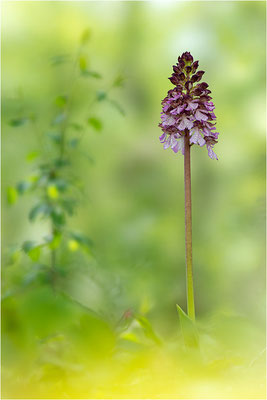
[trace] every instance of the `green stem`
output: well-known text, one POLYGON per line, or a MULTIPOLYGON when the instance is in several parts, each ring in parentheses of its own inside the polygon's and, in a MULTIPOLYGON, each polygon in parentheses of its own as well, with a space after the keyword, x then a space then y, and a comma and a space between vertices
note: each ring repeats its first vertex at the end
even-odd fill
POLYGON ((67 104, 65 108, 65 112, 66 116, 65 120, 63 122, 61 132, 61 138, 60 155, 60 159, 62 160, 64 156, 66 141, 66 131, 68 123, 69 112, 71 107, 71 96, 73 92, 74 85, 77 78, 75 75, 77 63, 78 63, 80 55, 82 48, 82 46, 80 46, 77 51, 77 54, 74 60, 72 67, 72 69, 69 80, 70 84, 67 94, 67 104))
POLYGON ((185 193, 185 236, 186 258, 186 270, 187 292, 187 312, 189 317, 194 321, 195 319, 194 290, 193 285, 193 277, 192 254, 192 223, 191 200, 191 178, 190 155, 190 151, 189 134, 186 134, 184 141, 184 171, 185 193))
MULTIPOLYGON (((50 272, 51 276, 51 280, 52 288, 55 289, 56 273, 56 249, 52 248, 51 248, 50 252, 51 256, 51 268, 50 272)), ((52 224, 52 236, 54 239, 55 228, 54 230, 53 222, 52 224)))

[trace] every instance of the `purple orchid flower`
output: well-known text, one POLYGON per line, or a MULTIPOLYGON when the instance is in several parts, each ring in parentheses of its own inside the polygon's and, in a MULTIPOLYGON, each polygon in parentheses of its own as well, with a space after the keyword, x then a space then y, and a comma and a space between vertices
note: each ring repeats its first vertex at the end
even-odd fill
POLYGON ((169 90, 167 95, 162 102, 162 107, 161 122, 159 125, 162 129, 164 133, 160 136, 160 140, 163 144, 165 149, 170 148, 176 153, 183 150, 183 146, 184 136, 189 134, 190 142, 190 146, 195 145, 203 146, 206 145, 210 159, 218 159, 213 149, 214 146, 217 142, 219 132, 213 132, 216 130, 215 123, 216 117, 214 113, 215 106, 211 100, 210 91, 206 82, 198 83, 202 78, 204 71, 197 71, 199 62, 195 61, 189 52, 185 52, 178 59, 178 63, 173 66, 173 74, 169 79, 175 86, 173 89, 169 90))

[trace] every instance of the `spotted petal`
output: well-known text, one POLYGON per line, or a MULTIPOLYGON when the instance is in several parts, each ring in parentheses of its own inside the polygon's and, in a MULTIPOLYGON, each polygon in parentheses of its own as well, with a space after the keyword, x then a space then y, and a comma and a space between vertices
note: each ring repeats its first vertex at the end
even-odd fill
POLYGON ((160 142, 163 143, 164 143, 166 137, 166 133, 164 132, 159 138, 160 142))
POLYGON ((201 121, 206 121, 208 120, 208 116, 207 115, 203 113, 198 110, 195 112, 195 116, 196 120, 201 121))
POLYGON ((214 151, 213 150, 211 145, 207 144, 208 154, 211 159, 215 159, 218 160, 218 158, 214 151))
POLYGON ((193 127, 193 122, 188 118, 184 115, 183 115, 180 121, 180 125, 179 123, 178 128, 179 129, 182 131, 187 128, 190 129, 193 127))
POLYGON ((202 147, 203 146, 204 146, 206 142, 205 141, 200 133, 199 129, 197 128, 195 128, 193 132, 194 132, 192 136, 190 138, 190 143, 193 143, 198 145, 202 147))

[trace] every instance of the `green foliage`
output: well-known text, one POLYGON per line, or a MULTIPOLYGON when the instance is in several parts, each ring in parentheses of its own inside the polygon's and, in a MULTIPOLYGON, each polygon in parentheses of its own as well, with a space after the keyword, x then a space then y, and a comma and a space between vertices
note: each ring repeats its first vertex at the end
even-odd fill
POLYGON ((124 76, 120 74, 120 75, 117 76, 114 81, 113 84, 114 87, 123 87, 125 82, 125 78, 124 76))
POLYGON ((83 126, 80 124, 76 122, 72 122, 69 124, 70 128, 72 128, 77 131, 79 132, 83 130, 83 126))
POLYGON ((103 126, 102 125, 102 124, 101 120, 95 117, 90 117, 88 120, 88 124, 93 127, 97 132, 101 131, 103 126))
POLYGON ((32 208, 29 214, 29 220, 31 221, 35 221, 38 216, 45 217, 49 216, 51 212, 52 209, 50 205, 46 203, 40 203, 38 204, 32 208))
POLYGON ((162 343, 161 339, 158 336, 154 330, 151 324, 148 319, 141 315, 138 315, 137 317, 136 315, 136 319, 144 330, 145 335, 150 339, 156 343, 157 345, 161 345, 162 343))
POLYGON ((59 107, 62 108, 66 106, 68 98, 66 97, 68 96, 62 95, 58 96, 57 96, 55 100, 55 104, 59 107))
POLYGON ((52 122, 52 125, 58 125, 62 123, 64 120, 65 122, 66 117, 66 113, 62 112, 64 113, 61 113, 57 115, 56 116, 52 122))
POLYGON ((97 90, 96 98, 97 96, 97 101, 101 102, 102 101, 106 99, 107 97, 107 93, 105 91, 101 90, 99 90, 98 92, 97 90))
POLYGON ((54 230, 54 232, 53 233, 49 235, 44 238, 50 249, 53 250, 57 249, 60 246, 62 238, 62 233, 58 231, 54 230))
POLYGON ((62 54, 60 55, 56 55, 52 57, 51 58, 51 65, 54 66, 60 66, 60 65, 65 63, 69 61, 70 61, 70 55, 66 54, 62 54))
POLYGON ((68 145, 72 148, 76 148, 79 144, 80 143, 80 139, 76 137, 74 138, 73 138, 68 141, 68 145))
POLYGON ((102 77, 102 75, 95 71, 88 70, 84 69, 83 71, 82 69, 82 75, 86 77, 93 77, 91 78, 101 79, 102 77))
POLYGON ((70 238, 72 239, 86 250, 86 251, 90 252, 93 245, 93 241, 90 238, 83 234, 78 232, 70 232, 70 238))
POLYGON ((189 348, 198 348, 199 344, 199 339, 197 330, 195 324, 195 322, 191 320, 188 315, 184 312, 180 306, 176 305, 180 323, 182 333, 185 345, 189 348))
POLYGON ((61 142, 61 134, 57 132, 53 132, 49 131, 46 133, 49 138, 56 144, 60 144, 61 142))
POLYGON ((8 204, 10 204, 11 205, 16 203, 17 202, 18 194, 18 193, 15 187, 8 187, 7 190, 7 198, 8 204))
POLYGON ((22 248, 25 253, 30 257, 32 261, 36 262, 39 260, 41 253, 41 247, 43 246, 32 241, 27 241, 23 243, 22 248))
POLYGON ((101 90, 97 92, 97 96, 96 98, 98 102, 108 101, 108 103, 120 113, 120 114, 124 116, 125 115, 125 111, 124 110, 119 103, 115 100, 111 98, 110 97, 108 93, 102 90, 101 90))
POLYGON ((79 60, 79 63, 80 69, 82 72, 86 70, 87 66, 87 64, 86 57, 82 56, 81 56, 79 60))
POLYGON ((33 152, 29 152, 26 157, 26 161, 29 162, 31 162, 35 160, 40 156, 40 152, 38 151, 31 151, 33 152))
MULTIPOLYGON (((60 267, 57 261, 57 253, 64 249, 71 252, 82 251, 91 256, 93 242, 87 235, 68 229, 68 218, 76 212, 79 205, 77 194, 81 192, 80 183, 74 174, 72 165, 75 158, 75 153, 85 155, 92 163, 92 157, 82 150, 82 140, 84 132, 84 126, 89 125, 94 131, 99 132, 103 129, 102 120, 90 114, 85 120, 71 121, 72 115, 72 110, 71 106, 73 93, 73 89, 68 88, 55 97, 52 105, 54 110, 52 119, 46 122, 47 129, 41 134, 40 149, 29 152, 26 157, 26 161, 32 164, 35 171, 34 175, 30 176, 7 189, 7 200, 10 205, 15 204, 19 196, 29 194, 34 200, 34 204, 30 210, 28 217, 30 222, 40 221, 39 223, 45 222, 48 226, 48 232, 40 243, 30 240, 24 242, 20 248, 36 263, 42 257, 47 261, 47 253, 50 253, 51 282, 55 282, 56 275, 60 273, 60 267), (47 148, 52 149, 48 156, 45 152, 47 148)), ((85 51, 85 47, 91 36, 91 32, 88 28, 82 34, 77 55, 72 61, 72 65, 69 69, 74 71, 69 85, 74 85, 79 75, 100 79, 102 75, 98 72, 88 68, 87 55, 85 51)), ((31 115, 30 118, 22 117, 10 119, 9 125, 13 127, 20 127, 30 121, 29 129, 35 129, 38 122, 37 114, 30 110, 26 114, 31 115)), ((68 53, 51 57, 52 66, 59 66, 72 60, 68 53)), ((96 97, 99 102, 108 99, 107 91, 102 89, 94 89, 95 93, 91 97, 96 97)), ((113 87, 120 87, 123 79, 119 77, 114 80, 113 87)), ((88 104, 84 103, 84 110, 88 109, 88 104)), ((23 104, 19 104, 21 109, 25 108, 23 104)))
POLYGON ((91 29, 87 28, 86 31, 85 29, 81 36, 81 44, 83 45, 87 44, 91 37, 91 29))
POLYGON ((28 122, 28 118, 24 117, 19 117, 21 118, 14 118, 9 121, 9 125, 13 127, 20 127, 24 125, 28 122))
POLYGON ((96 71, 93 71, 88 69, 88 65, 87 60, 85 56, 80 56, 79 61, 79 65, 82 76, 86 77, 90 77, 98 79, 101 79, 102 77, 102 75, 96 71))
POLYGON ((125 112, 124 110, 118 102, 112 99, 109 99, 110 104, 123 116, 125 116, 125 112))
POLYGON ((21 195, 25 193, 31 189, 33 185, 33 183, 29 181, 20 181, 22 182, 18 182, 16 188, 18 193, 21 195))

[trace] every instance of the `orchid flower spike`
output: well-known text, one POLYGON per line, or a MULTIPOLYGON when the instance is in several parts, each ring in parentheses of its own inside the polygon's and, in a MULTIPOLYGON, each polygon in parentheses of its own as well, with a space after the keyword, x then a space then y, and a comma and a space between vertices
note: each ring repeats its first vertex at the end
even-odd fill
POLYGON ((173 66, 173 74, 169 79, 175 86, 173 89, 169 90, 167 95, 162 102, 161 122, 159 125, 163 132, 159 139, 165 149, 170 148, 176 153, 179 151, 184 154, 184 136, 189 133, 190 146, 194 144, 207 147, 209 158, 218 160, 217 156, 213 150, 213 148, 217 141, 219 133, 216 130, 215 124, 216 117, 214 113, 214 105, 206 82, 199 83, 205 71, 197 71, 199 62, 194 60, 190 52, 184 52, 178 59, 178 63, 173 66))

